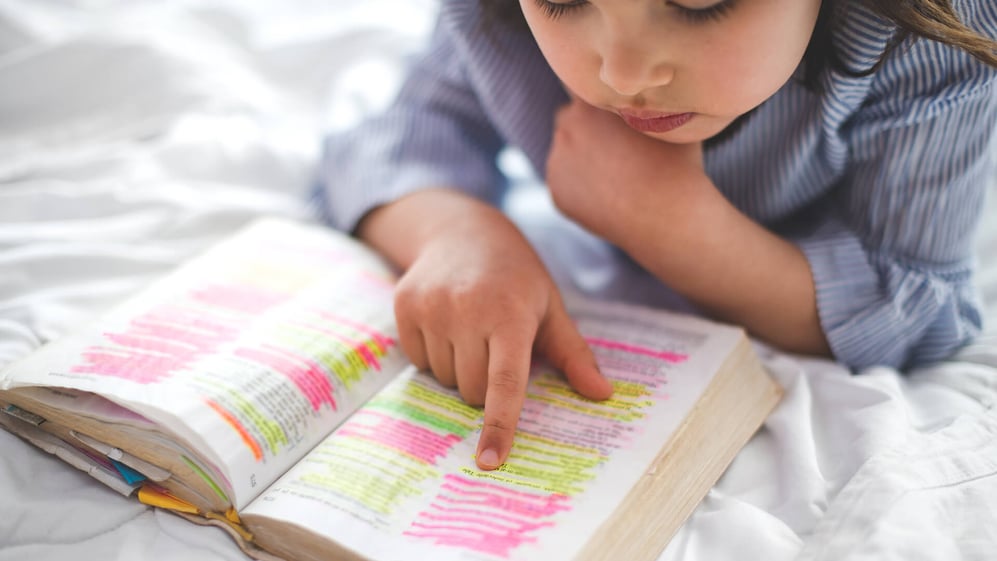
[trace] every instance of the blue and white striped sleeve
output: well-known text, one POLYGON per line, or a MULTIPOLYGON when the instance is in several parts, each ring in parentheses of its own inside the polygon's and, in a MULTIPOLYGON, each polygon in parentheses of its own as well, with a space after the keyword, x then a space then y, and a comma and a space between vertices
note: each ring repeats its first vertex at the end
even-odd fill
POLYGON ((484 200, 494 200, 504 180, 497 167, 496 158, 503 141, 490 122, 469 82, 445 16, 438 22, 427 51, 416 61, 392 106, 384 113, 374 117, 348 132, 327 138, 320 175, 319 197, 322 213, 333 227, 346 231, 353 231, 365 214, 376 207, 418 190, 430 187, 454 187, 484 200))
POLYGON ((874 98, 859 113, 845 131, 850 148, 850 164, 835 202, 837 212, 817 234, 800 243, 809 260, 815 281, 820 320, 836 359, 854 368, 881 365, 906 368, 944 359, 980 331, 982 320, 973 281, 973 235, 980 218, 986 188, 994 174, 994 138, 997 131, 997 94, 994 71, 962 53, 924 40, 883 67, 874 81, 874 98))

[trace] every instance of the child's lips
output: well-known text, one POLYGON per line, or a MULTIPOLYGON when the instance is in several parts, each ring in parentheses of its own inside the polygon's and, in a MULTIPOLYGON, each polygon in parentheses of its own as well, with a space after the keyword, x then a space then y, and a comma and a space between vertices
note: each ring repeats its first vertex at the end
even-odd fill
POLYGON ((662 133, 670 131, 683 126, 691 120, 695 114, 691 112, 681 113, 668 113, 640 110, 621 109, 618 112, 626 124, 632 128, 641 132, 658 133, 662 133))

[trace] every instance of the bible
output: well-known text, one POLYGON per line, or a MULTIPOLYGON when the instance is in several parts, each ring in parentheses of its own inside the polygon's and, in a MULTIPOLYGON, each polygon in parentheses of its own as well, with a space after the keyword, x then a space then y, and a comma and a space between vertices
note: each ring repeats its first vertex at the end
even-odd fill
POLYGON ((0 426, 127 496, 226 531, 255 559, 382 561, 400 559, 469 560, 654 560, 777 403, 783 391, 766 373, 742 329, 660 310, 566 296, 569 311, 615 389, 612 398, 598 403, 575 394, 559 373, 535 360, 512 451, 499 470, 480 471, 473 460, 483 412, 408 363, 398 344, 393 312, 394 271, 375 252, 347 236, 318 226, 265 218, 249 225, 72 334, 52 342, 0 370, 0 426))

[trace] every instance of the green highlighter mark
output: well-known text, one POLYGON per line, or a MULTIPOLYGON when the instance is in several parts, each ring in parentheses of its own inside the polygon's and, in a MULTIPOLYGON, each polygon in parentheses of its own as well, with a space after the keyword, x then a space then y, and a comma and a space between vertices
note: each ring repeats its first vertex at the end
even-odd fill
POLYGON ((203 469, 191 460, 185 456, 181 456, 185 464, 190 468, 206 482, 218 496, 228 503, 232 503, 231 502, 225 493, 203 469))

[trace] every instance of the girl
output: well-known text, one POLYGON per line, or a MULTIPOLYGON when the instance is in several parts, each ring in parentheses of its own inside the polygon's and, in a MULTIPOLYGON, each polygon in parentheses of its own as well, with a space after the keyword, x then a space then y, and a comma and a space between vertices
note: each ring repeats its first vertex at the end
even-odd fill
POLYGON ((756 336, 789 351, 831 356, 855 369, 878 364, 907 367, 946 357, 980 330, 981 318, 972 283, 971 243, 987 181, 993 174, 991 142, 996 126, 997 4, 985 0, 751 0, 519 0, 444 0, 432 43, 388 113, 327 144, 324 206, 334 226, 354 232, 405 270, 397 289, 395 308, 401 344, 409 358, 485 410, 476 463, 485 470, 500 466, 509 452, 525 389, 532 348, 545 355, 583 396, 604 399, 613 392, 565 311, 557 287, 522 233, 493 205, 503 185, 495 156, 505 144, 521 148, 549 188, 561 213, 623 251, 665 285, 717 318, 743 325, 756 336))

